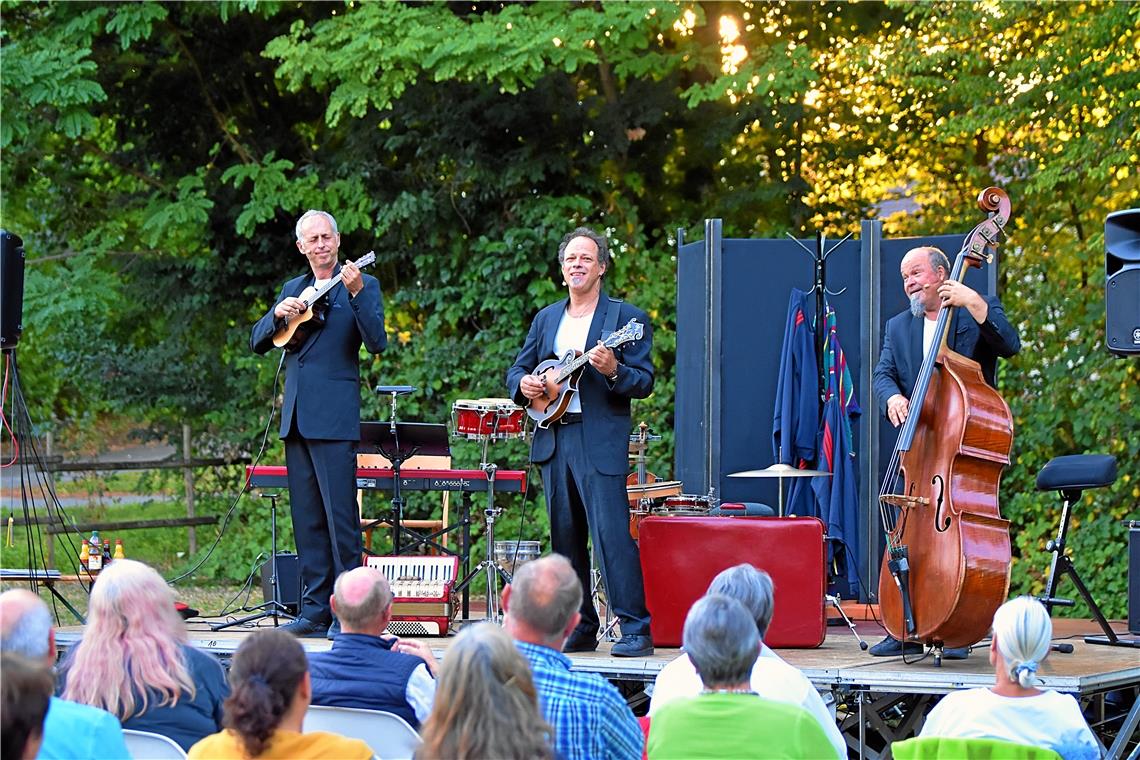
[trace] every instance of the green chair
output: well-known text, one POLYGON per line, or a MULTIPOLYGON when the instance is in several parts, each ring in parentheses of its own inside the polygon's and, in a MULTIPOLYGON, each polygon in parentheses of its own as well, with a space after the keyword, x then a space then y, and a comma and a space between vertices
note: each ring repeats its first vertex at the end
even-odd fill
POLYGON ((894 760, 1061 760, 1061 756, 1053 750, 1001 740, 975 738, 970 739, 935 737, 917 737, 892 743, 891 749, 894 760))

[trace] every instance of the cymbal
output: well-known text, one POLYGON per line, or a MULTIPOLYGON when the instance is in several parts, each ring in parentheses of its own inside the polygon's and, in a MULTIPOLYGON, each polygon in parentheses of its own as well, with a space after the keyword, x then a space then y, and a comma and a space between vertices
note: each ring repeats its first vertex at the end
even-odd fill
POLYGON ((798 469, 786 464, 777 463, 763 469, 752 470, 730 473, 727 477, 758 478, 782 478, 805 477, 825 477, 832 476, 831 472, 819 470, 798 469))

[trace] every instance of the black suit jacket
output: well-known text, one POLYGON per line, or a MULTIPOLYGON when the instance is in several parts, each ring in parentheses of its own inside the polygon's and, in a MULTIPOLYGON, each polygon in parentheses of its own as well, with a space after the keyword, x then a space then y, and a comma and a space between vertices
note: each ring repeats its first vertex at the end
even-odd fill
MULTIPOLYGON (((610 300, 603 289, 588 332, 586 348, 590 348, 603 338, 602 331, 609 309, 619 309, 615 329, 619 329, 635 318, 644 325, 643 339, 617 346, 614 351, 620 363, 617 380, 612 384, 589 364, 583 368, 579 387, 585 436, 591 443, 589 454, 591 464, 600 472, 610 475, 625 475, 629 472, 628 449, 631 427, 631 398, 646 398, 652 391, 655 377, 651 361, 652 327, 645 312, 627 303, 610 300)), ((569 299, 563 299, 544 308, 535 316, 523 346, 506 376, 507 387, 515 402, 525 407, 530 403, 519 389, 521 377, 532 372, 541 361, 557 357, 554 351, 554 341, 569 299)), ((553 455, 556 443, 553 430, 536 428, 531 451, 531 460, 537 463, 548 461, 553 455)))
MULTIPOLYGON (((986 321, 980 325, 965 308, 955 308, 949 327, 948 348, 979 363, 986 382, 995 387, 997 357, 1009 358, 1020 350, 1020 339, 1015 329, 1010 323, 999 300, 992 296, 984 296, 989 308, 986 321)), ((886 414, 886 401, 896 393, 900 393, 909 399, 916 383, 923 359, 922 350, 923 316, 914 317, 908 310, 893 317, 887 322, 882 350, 873 375, 874 389, 881 413, 886 414)))
MULTIPOLYGON (((329 302, 328 316, 324 326, 315 330, 298 351, 286 354, 285 394, 281 412, 280 437, 285 438, 295 417, 297 432, 306 439, 342 440, 359 441, 360 419, 360 385, 359 348, 363 343, 370 353, 380 353, 386 346, 382 298, 378 281, 370 275, 363 275, 364 287, 356 297, 351 297, 342 283, 338 283, 327 295, 329 302)), ((315 276, 311 273, 287 281, 271 308, 252 328, 250 344, 254 353, 263 354, 273 348, 272 337, 287 321, 275 319, 273 312, 277 304, 289 296, 299 296, 304 289, 314 283, 315 276)), ((338 264, 333 276, 341 271, 338 264)))

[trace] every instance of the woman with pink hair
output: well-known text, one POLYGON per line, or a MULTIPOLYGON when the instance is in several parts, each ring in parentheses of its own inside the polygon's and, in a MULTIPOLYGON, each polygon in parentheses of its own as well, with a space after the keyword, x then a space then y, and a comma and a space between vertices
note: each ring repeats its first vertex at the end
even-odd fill
POLYGON ((63 698, 106 710, 120 719, 123 728, 153 732, 169 737, 188 750, 196 741, 221 729, 223 711, 222 706, 230 691, 221 665, 213 656, 189 646, 183 622, 174 608, 174 594, 157 572, 141 562, 120 558, 103 570, 91 591, 87 624, 81 642, 73 649, 63 667, 63 698))

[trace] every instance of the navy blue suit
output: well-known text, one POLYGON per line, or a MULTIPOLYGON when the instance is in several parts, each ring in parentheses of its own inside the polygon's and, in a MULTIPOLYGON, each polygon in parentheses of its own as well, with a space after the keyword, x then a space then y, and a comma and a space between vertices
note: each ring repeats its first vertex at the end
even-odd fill
MULTIPOLYGON (((620 620, 622 635, 649 635, 649 615, 645 606, 642 576, 638 550, 630 535, 626 478, 629 472, 628 451, 631 422, 630 399, 647 397, 653 390, 654 372, 651 361, 652 327, 645 312, 627 303, 609 299, 603 289, 585 341, 587 350, 601 340, 608 311, 617 308, 616 331, 635 318, 644 326, 644 338, 614 348, 619 363, 617 379, 612 383, 588 364, 583 368, 578 389, 583 413, 579 424, 554 423, 547 429, 535 429, 530 460, 541 465, 551 528, 551 550, 569 558, 583 584, 582 627, 596 630, 600 624, 591 597, 590 562, 586 537, 592 538, 610 603, 620 620)), ((553 344, 569 299, 563 299, 542 309, 534 318, 525 342, 505 378, 511 397, 523 407, 530 403, 520 391, 520 378, 531 373, 540 362, 556 357, 553 344)))
MULTIPOLYGON (((301 607, 302 616, 320 625, 331 622, 330 594, 337 574, 360 565, 362 549, 355 493, 355 451, 360 429, 360 383, 359 350, 362 344, 373 354, 386 348, 382 298, 377 279, 363 274, 364 288, 353 298, 340 282, 326 296, 330 301, 325 325, 315 330, 298 351, 286 354, 285 394, 281 412, 280 438, 284 439, 293 525, 304 589, 301 607)), ((274 318, 274 308, 287 297, 297 296, 315 281, 312 272, 286 282, 270 310, 253 327, 250 344, 253 351, 262 355, 273 348, 272 337, 285 321, 274 318)))
MULTIPOLYGON (((897 392, 910 399, 923 362, 922 345, 924 316, 916 317, 906 310, 887 321, 881 353, 873 374, 874 389, 880 410, 885 416, 887 400, 897 392)), ((1020 351, 1020 340, 1015 329, 1010 323, 998 298, 991 296, 983 296, 988 304, 988 312, 986 322, 979 325, 966 308, 956 308, 948 328, 948 348, 979 363, 986 382, 996 387, 996 367, 998 357, 1008 358, 1020 351)))

